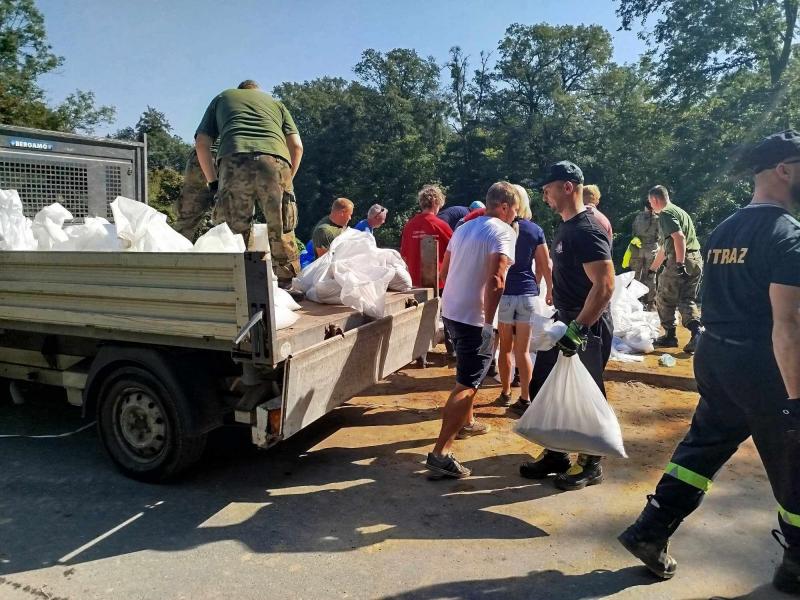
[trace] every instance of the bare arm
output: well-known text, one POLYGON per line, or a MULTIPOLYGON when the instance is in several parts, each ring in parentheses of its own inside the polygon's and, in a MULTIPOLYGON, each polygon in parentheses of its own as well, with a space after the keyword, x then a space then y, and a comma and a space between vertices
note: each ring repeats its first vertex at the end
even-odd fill
POLYGON ((671 234, 674 244, 676 260, 677 263, 682 263, 685 261, 686 247, 686 239, 684 234, 682 231, 678 231, 671 234))
POLYGON ((583 264, 584 271, 592 283, 592 287, 585 301, 583 308, 575 320, 582 325, 591 326, 595 324, 608 306, 614 290, 614 270, 612 260, 602 260, 583 264))
POLYGON ((546 304, 552 305, 552 293, 553 289, 552 276, 552 271, 548 247, 546 243, 538 246, 535 251, 534 258, 536 278, 544 277, 547 288, 546 300, 546 304))
POLYGON ((449 269, 451 257, 451 253, 448 251, 446 251, 443 258, 442 263, 439 274, 441 282, 445 282, 449 269))
POLYGON ((656 256, 651 265, 649 270, 657 271, 661 266, 665 258, 665 254, 663 245, 660 245, 657 252, 656 256))
POLYGON ((800 345, 800 287, 796 287, 772 283, 769 289, 773 318, 773 325, 772 338, 774 355, 787 391, 789 398, 796 399, 800 398, 800 354, 797 349, 800 345))
POLYGON ((195 138, 195 146, 199 164, 208 183, 218 180, 218 176, 211 151, 213 140, 210 136, 202 133, 198 133, 195 138))
POLYGON ((303 153, 303 145, 299 134, 290 134, 286 136, 286 141, 290 156, 291 168, 291 177, 294 178, 299 169, 299 168, 303 153))
POLYGON ((511 262, 508 256, 498 253, 490 254, 489 261, 489 277, 485 286, 484 301, 485 323, 492 324, 501 298, 505 288, 505 284, 506 274, 511 262))

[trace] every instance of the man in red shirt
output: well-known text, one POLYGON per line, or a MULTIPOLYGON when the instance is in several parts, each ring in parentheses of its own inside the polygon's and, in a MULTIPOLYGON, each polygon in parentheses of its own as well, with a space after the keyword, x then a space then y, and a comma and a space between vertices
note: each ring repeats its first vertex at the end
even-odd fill
MULTIPOLYGON (((432 185, 425 185, 418 194, 418 200, 421 211, 407 222, 403 229, 401 236, 401 255, 406 263, 414 285, 420 287, 422 278, 421 257, 421 239, 427 236, 435 236, 439 243, 439 252, 438 261, 440 267, 450 239, 452 235, 452 231, 449 225, 436 216, 446 201, 444 194, 438 186, 432 185)), ((440 280, 439 287, 444 286, 440 280)))
POLYGON ((586 185, 583 189, 583 202, 587 210, 595 219, 607 235, 609 240, 613 242, 613 230, 609 219, 597 208, 600 202, 601 194, 597 185, 586 185))

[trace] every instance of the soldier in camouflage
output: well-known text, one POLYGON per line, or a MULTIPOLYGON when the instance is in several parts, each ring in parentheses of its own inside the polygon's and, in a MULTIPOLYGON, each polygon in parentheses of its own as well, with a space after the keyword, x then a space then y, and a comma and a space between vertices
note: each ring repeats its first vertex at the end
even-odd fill
POLYGON ((678 347, 675 316, 676 307, 680 313, 682 323, 691 333, 691 339, 684 348, 685 352, 693 354, 699 338, 703 331, 699 309, 696 302, 702 275, 703 265, 699 243, 692 219, 685 211, 671 202, 667 189, 663 186, 656 186, 649 191, 648 198, 654 213, 658 215, 659 239, 662 244, 649 270, 654 273, 666 262, 665 267, 659 278, 656 300, 659 315, 665 334, 654 341, 656 347, 678 347))
POLYGON ((637 214, 633 223, 633 237, 639 239, 639 245, 631 244, 630 268, 634 271, 636 280, 647 286, 649 290, 643 300, 646 310, 653 310, 656 294, 656 274, 650 271, 650 267, 656 257, 659 246, 658 239, 658 217, 653 212, 648 200, 645 204, 642 211, 637 214))
POLYGON ((236 89, 225 90, 212 100, 199 126, 195 137, 198 160, 212 192, 218 194, 213 213, 214 223, 226 222, 234 233, 241 233, 248 240, 256 203, 260 206, 267 222, 273 271, 281 287, 290 287, 292 278, 300 272, 298 249, 295 242, 294 230, 297 224, 297 209, 292 183, 299 166, 303 150, 299 134, 291 115, 283 104, 261 90, 253 80, 246 80, 236 89), (211 141, 218 139, 219 147, 216 165, 212 157, 211 141))

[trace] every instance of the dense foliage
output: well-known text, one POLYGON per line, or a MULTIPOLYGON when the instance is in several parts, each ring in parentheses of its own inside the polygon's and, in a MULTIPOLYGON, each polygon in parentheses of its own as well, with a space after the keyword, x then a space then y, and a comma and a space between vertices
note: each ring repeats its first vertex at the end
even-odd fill
MULTIPOLYGON (((356 219, 361 219, 371 203, 380 202, 390 209, 389 221, 379 232, 379 242, 396 246, 402 225, 416 209, 415 193, 424 183, 439 182, 448 190, 448 204, 466 204, 482 197, 491 183, 502 178, 518 183, 537 178, 552 160, 570 159, 582 166, 588 183, 596 183, 604 194, 600 205, 615 225, 617 246, 627 244, 630 223, 651 185, 668 185, 676 202, 692 213, 702 236, 749 197, 750 181, 736 175, 740 147, 768 133, 797 125, 800 114, 800 61, 797 54, 798 0, 617 0, 621 28, 638 28, 649 49, 634 65, 614 63, 611 33, 596 25, 511 24, 496 46, 472 58, 455 46, 443 65, 410 49, 364 50, 352 80, 328 77, 278 85, 273 92, 291 110, 304 140, 305 156, 295 183, 300 209, 299 234, 303 240, 337 195, 349 197, 357 204, 356 219)), ((109 119, 114 109, 95 106, 91 92, 77 92, 60 105, 48 107, 36 79, 62 64, 46 41, 43 18, 31 0, 0 0, 0 120, 8 123, 83 132, 109 119)), ((119 130, 115 136, 131 139, 149 136, 150 200, 165 211, 179 192, 183 166, 190 147, 173 133, 165 115, 149 105, 136 125, 119 130)), ((534 191, 532 210, 550 234, 556 221, 534 191)))

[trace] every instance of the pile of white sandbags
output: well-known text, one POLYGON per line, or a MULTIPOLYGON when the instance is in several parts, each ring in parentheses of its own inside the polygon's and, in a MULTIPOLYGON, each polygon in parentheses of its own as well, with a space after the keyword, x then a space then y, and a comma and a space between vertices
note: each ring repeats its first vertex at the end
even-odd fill
POLYGON ((653 341, 659 334, 660 321, 657 313, 645 311, 643 305, 638 299, 648 292, 647 286, 634 279, 634 272, 627 272, 616 276, 614 292, 611 301, 611 309, 614 326, 614 351, 611 359, 627 361, 626 355, 648 353, 654 350, 653 341))
POLYGON ((16 190, 0 190, 0 250, 37 250, 38 244, 33 234, 31 219, 26 218, 23 213, 22 203, 16 190))
POLYGON ((374 236, 349 227, 333 241, 328 252, 306 267, 294 281, 293 287, 304 292, 309 300, 320 303, 345 305, 375 318, 384 317, 386 290, 406 291, 412 287, 411 278, 405 263, 397 251, 377 248, 374 236))

